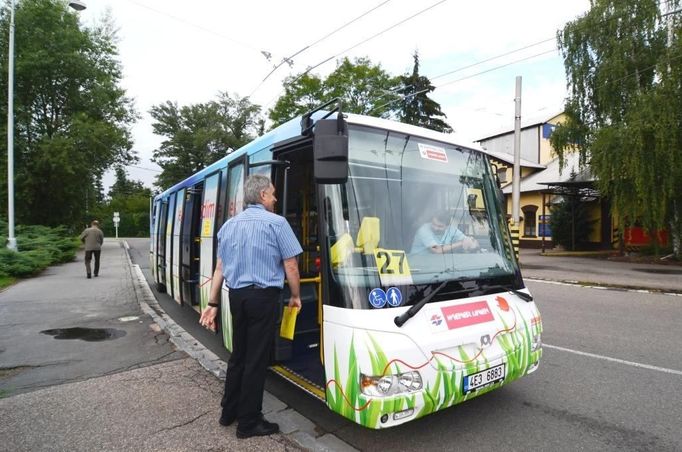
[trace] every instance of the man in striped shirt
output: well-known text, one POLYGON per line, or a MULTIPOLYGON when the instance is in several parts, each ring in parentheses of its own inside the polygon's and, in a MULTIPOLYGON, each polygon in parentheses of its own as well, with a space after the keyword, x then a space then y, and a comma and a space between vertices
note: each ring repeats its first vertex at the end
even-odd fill
POLYGON ((273 213, 276 200, 274 187, 267 176, 251 175, 244 184, 244 196, 245 210, 225 223, 218 233, 218 259, 212 282, 208 307, 202 312, 200 323, 214 330, 223 281, 229 289, 229 301, 233 327, 233 349, 228 363, 220 424, 226 426, 238 419, 237 438, 270 435, 279 431, 279 426, 264 419, 262 415, 262 403, 265 377, 275 339, 275 326, 280 307, 279 300, 286 275, 291 294, 289 306, 301 308, 300 285, 297 257, 303 250, 286 219, 273 213))

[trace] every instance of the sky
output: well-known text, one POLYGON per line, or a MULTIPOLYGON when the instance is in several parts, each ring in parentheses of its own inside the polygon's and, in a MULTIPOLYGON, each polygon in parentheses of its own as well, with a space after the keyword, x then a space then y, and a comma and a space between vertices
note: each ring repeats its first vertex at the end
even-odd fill
MULTIPOLYGON (((118 50, 123 72, 122 86, 133 100, 141 118, 132 128, 134 143, 140 162, 128 168, 129 177, 151 187, 160 168, 149 160, 163 139, 152 132, 151 107, 171 100, 181 106, 207 102, 216 98, 219 92, 248 96, 267 113, 283 92, 282 81, 287 76, 299 73, 328 59, 311 72, 323 77, 334 70, 338 59, 366 57, 394 76, 412 71, 414 51, 420 54, 420 73, 430 78, 437 89, 429 96, 439 103, 460 142, 465 145, 503 129, 513 130, 514 124, 515 78, 522 76, 522 119, 547 119, 560 111, 567 93, 563 64, 554 39, 559 28, 589 10, 589 0, 477 0, 349 0, 339 1, 211 0, 83 0, 88 9, 78 13, 83 26, 92 26, 109 14, 118 30, 118 50), (282 64, 264 81, 274 67, 301 50, 293 59, 293 65, 282 64)), ((105 189, 114 181, 110 172, 104 179, 105 189)))

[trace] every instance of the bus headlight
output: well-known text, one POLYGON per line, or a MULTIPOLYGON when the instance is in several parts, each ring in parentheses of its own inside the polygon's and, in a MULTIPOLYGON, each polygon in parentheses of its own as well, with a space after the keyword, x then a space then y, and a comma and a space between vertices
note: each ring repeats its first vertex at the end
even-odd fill
POLYGON ((360 385, 362 393, 369 396, 380 397, 385 397, 405 393, 415 392, 421 390, 423 386, 421 375, 416 371, 397 374, 392 374, 381 376, 371 376, 360 374, 360 385))

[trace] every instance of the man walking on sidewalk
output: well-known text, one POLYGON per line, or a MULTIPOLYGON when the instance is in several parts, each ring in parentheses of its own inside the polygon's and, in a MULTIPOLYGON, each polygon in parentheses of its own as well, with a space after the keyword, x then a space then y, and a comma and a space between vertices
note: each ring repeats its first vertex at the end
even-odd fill
POLYGON ((94 276, 97 277, 99 272, 100 262, 101 247, 104 238, 103 233, 99 227, 99 223, 97 220, 93 220, 90 227, 86 228, 80 235, 79 238, 85 245, 85 263, 88 280, 91 278, 91 262, 93 255, 95 259, 94 268, 94 276))
POLYGON ((275 339, 275 326, 279 309, 279 300, 286 274, 291 294, 289 306, 301 308, 300 285, 297 257, 303 251, 286 219, 273 213, 276 199, 270 179, 261 175, 251 175, 244 185, 244 203, 248 206, 245 210, 225 223, 218 233, 218 259, 212 282, 208 306, 202 313, 199 323, 215 330, 223 280, 229 289, 229 308, 232 315, 233 333, 233 348, 227 368, 220 424, 226 426, 238 419, 237 438, 270 435, 279 431, 279 426, 264 419, 262 415, 262 403, 266 371, 270 361, 275 339))

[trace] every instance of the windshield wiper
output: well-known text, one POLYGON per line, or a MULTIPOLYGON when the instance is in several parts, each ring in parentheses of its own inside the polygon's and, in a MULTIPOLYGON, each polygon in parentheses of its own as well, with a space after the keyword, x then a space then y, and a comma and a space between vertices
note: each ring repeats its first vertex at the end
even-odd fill
MULTIPOLYGON (((444 281, 427 296, 411 307, 401 315, 394 318, 394 322, 398 327, 402 327, 409 319, 413 317, 450 281, 444 281)), ((530 295, 508 286, 500 285, 490 285, 486 286, 480 286, 477 288, 466 288, 452 293, 470 293, 476 291, 487 291, 497 289, 501 289, 513 293, 522 299, 527 302, 533 301, 533 297, 530 295)))
POLYGON ((501 285, 482 285, 479 290, 486 291, 497 289, 501 289, 513 293, 522 299, 527 302, 533 301, 533 297, 530 295, 517 289, 515 289, 509 286, 501 285))
POLYGON ((425 297, 416 304, 411 306, 409 309, 399 316, 394 317, 394 322, 396 326, 400 327, 416 314, 450 281, 445 280, 436 289, 432 290, 430 294, 425 297))

